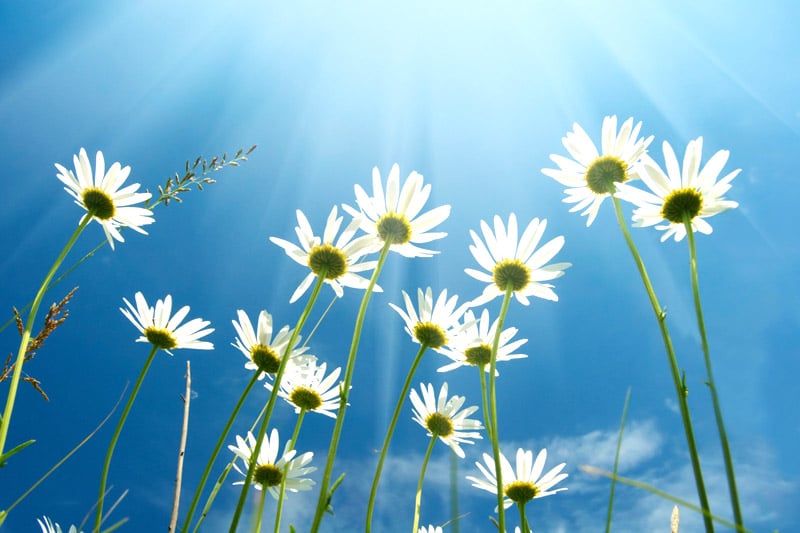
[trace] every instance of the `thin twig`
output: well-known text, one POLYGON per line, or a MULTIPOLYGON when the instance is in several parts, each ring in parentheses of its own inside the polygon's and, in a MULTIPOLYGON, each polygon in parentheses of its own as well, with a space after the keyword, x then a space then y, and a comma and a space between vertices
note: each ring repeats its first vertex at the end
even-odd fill
POLYGON ((188 429, 189 413, 191 394, 191 382, 190 361, 186 360, 186 391, 183 397, 184 408, 183 421, 177 467, 174 498, 170 522, 168 530, 170 533, 176 530, 179 508, 181 487, 183 466, 188 429))

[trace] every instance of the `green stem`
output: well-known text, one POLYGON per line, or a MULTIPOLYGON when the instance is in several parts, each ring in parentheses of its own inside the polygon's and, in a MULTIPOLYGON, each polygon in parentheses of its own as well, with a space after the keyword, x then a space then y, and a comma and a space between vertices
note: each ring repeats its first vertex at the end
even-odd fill
POLYGON ((421 499, 424 477, 434 444, 438 437, 435 433, 431 438, 430 442, 425 455, 423 461, 417 487, 415 499, 415 506, 412 533, 418 533, 418 529, 420 516, 421 499))
POLYGON ((618 472, 621 448, 623 440, 623 434, 627 416, 631 392, 630 386, 627 391, 617 440, 613 470, 614 477, 612 478, 611 483, 606 525, 606 533, 610 533, 611 531, 612 513, 615 493, 616 479, 618 472))
POLYGON ((51 280, 84 229, 92 219, 91 215, 87 213, 71 236, 46 275, 37 292, 30 309, 16 358, 3 415, 0 421, 0 457, 4 452, 17 392, 22 373, 22 369, 36 316, 41 302, 51 280))
POLYGON ((253 449, 247 473, 230 527, 230 533, 235 533, 239 522, 257 463, 257 459, 278 394, 282 378, 296 340, 318 296, 325 279, 325 274, 324 270, 317 274, 317 279, 310 297, 293 331, 281 360, 279 367, 274 379, 273 387, 259 431, 254 449, 253 449))
POLYGON ((459 514, 458 495, 458 456, 451 449, 450 458, 450 486, 451 492, 450 496, 451 510, 451 522, 453 526, 452 533, 459 533, 459 525, 458 518, 459 514))
POLYGON ((382 446, 369 497, 365 528, 366 533, 371 532, 374 507, 376 496, 384 462, 388 453, 388 450, 398 418, 406 399, 412 380, 422 356, 427 349, 427 345, 423 344, 418 351, 410 368, 399 396, 382 446))
POLYGON ((322 480, 320 484, 320 491, 311 530, 312 533, 317 533, 324 513, 328 505, 328 492, 332 474, 333 465, 342 430, 357 352, 366 311, 370 298, 391 246, 391 241, 386 241, 380 253, 378 262, 363 296, 358 313, 345 371, 345 382, 341 385, 340 398, 340 404, 332 436, 322 480))
MULTIPOLYGON (((283 504, 285 496, 286 482, 286 478, 289 467, 288 463, 284 466, 283 475, 279 492, 274 528, 274 533, 279 533, 282 511, 283 504)), ((297 419, 294 431, 292 436, 286 447, 286 450, 291 450, 295 449, 295 444, 307 409, 301 409, 297 419)))
POLYGON ((688 391, 683 383, 666 322, 666 312, 661 308, 640 255, 631 237, 621 210, 619 200, 612 195, 613 202, 618 223, 635 262, 646 291, 659 326, 666 353, 676 395, 682 419, 699 499, 702 507, 705 511, 704 516, 705 532, 710 533, 714 531, 713 521, 709 518, 710 514, 710 507, 703 479, 701 467, 687 400, 688 391))
POLYGON ((478 367, 480 380, 484 423, 487 433, 491 438, 492 432, 492 424, 489 415, 490 411, 484 367, 478 367))
POLYGON ((258 506, 256 512, 256 518, 254 522, 253 532, 256 533, 260 532, 262 527, 263 516, 264 506, 265 508, 266 496, 268 491, 266 487, 262 487, 258 506))
POLYGON ((517 506, 519 511, 520 517, 520 529, 522 533, 530 533, 530 528, 526 517, 525 508, 525 504, 518 501, 517 506))
POLYGON ((106 487, 109 468, 115 447, 134 401, 142 384, 146 374, 158 351, 158 347, 153 346, 135 384, 133 389, 119 420, 106 454, 104 465, 101 477, 99 497, 95 518, 95 523, 93 531, 99 532, 102 523, 103 515, 103 505, 106 492, 106 487))
POLYGON ((500 457, 496 394, 496 373, 497 355, 500 337, 510 301, 514 291, 513 285, 509 284, 506 288, 497 325, 492 347, 489 376, 489 392, 491 431, 489 433, 492 446, 497 484, 498 512, 498 523, 500 532, 505 532, 504 493, 502 478, 502 467, 500 457))
POLYGON ((716 386, 713 374, 709 346, 705 327, 700 295, 698 271, 697 266, 695 241, 690 219, 684 214, 684 222, 686 229, 690 252, 691 273, 694 301, 707 376, 706 384, 710 389, 715 417, 722 449, 729 489, 730 498, 736 526, 744 529, 743 517, 740 505, 734 469, 733 461, 716 386))
POLYGON ((182 533, 187 533, 200 498, 212 468, 226 439, 232 425, 246 398, 249 394, 261 374, 259 370, 256 371, 240 397, 219 437, 217 442, 204 470, 194 495, 182 528, 182 533))

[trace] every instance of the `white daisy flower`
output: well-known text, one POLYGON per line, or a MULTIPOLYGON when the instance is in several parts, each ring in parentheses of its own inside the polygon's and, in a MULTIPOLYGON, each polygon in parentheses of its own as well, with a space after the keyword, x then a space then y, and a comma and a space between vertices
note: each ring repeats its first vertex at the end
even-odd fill
POLYGON ((455 295, 448 299, 446 289, 441 292, 435 303, 433 299, 432 290, 429 286, 423 294, 422 288, 418 289, 418 312, 408 294, 402 291, 406 307, 405 311, 394 304, 389 304, 403 319, 405 323, 405 330, 411 337, 413 341, 439 351, 448 343, 449 336, 456 335, 470 324, 466 322, 460 324, 459 320, 470 305, 464 304, 456 308, 459 296, 455 295))
MULTIPOLYGON (((278 371, 282 356, 287 352, 287 348, 293 332, 288 325, 282 327, 273 338, 273 325, 272 316, 265 310, 260 311, 256 332, 248 316, 243 310, 237 310, 238 321, 233 319, 232 323, 237 333, 236 342, 231 344, 236 348, 248 359, 244 367, 249 370, 261 370, 258 380, 267 375, 274 374, 278 371)), ((295 365, 301 365, 315 356, 303 356, 308 348, 299 346, 302 336, 298 335, 292 348, 288 364, 295 365)))
POLYGON ((415 245, 429 242, 445 237, 445 232, 428 232, 448 218, 450 211, 450 205, 438 207, 419 215, 430 195, 430 184, 423 186, 423 176, 415 171, 411 172, 400 190, 399 179, 399 167, 396 163, 391 169, 387 181, 385 195, 378 167, 373 168, 373 196, 369 196, 359 185, 355 186, 356 199, 359 210, 347 205, 341 206, 350 214, 361 221, 361 229, 367 233, 391 244, 391 249, 406 257, 429 257, 439 252, 421 248, 415 245))
MULTIPOLYGON (((324 272, 324 282, 332 287, 337 297, 343 297, 343 287, 366 289, 370 281, 357 273, 375 269, 376 261, 359 261, 366 255, 380 249, 380 242, 373 236, 368 235, 353 239, 355 233, 359 226, 359 220, 354 219, 343 231, 337 239, 343 218, 337 215, 337 207, 334 205, 328 217, 322 239, 315 235, 305 215, 300 210, 296 211, 298 225, 295 230, 301 247, 288 241, 275 237, 270 237, 271 241, 285 250, 288 256, 298 263, 310 268, 311 272, 305 277, 291 297, 290 303, 294 302, 306 292, 318 275, 324 272)), ((374 290, 381 293, 381 287, 375 286, 374 290)))
POLYGON ((702 150, 702 136, 689 142, 684 156, 682 170, 670 144, 666 141, 662 144, 667 173, 651 158, 645 158, 641 175, 642 180, 652 192, 624 185, 620 186, 618 196, 638 206, 633 213, 634 226, 643 227, 654 226, 665 233, 661 237, 662 242, 673 236, 677 242, 686 237, 684 214, 690 219, 692 231, 710 235, 712 228, 705 219, 726 210, 738 207, 738 202, 724 199, 723 195, 731 188, 730 182, 739 174, 741 169, 737 169, 718 179, 729 157, 729 151, 719 150, 701 168, 702 150))
POLYGON ((558 165, 559 169, 543 169, 542 173, 554 179, 567 187, 564 202, 575 204, 569 212, 583 210, 581 216, 587 216, 587 227, 592 224, 604 199, 614 192, 616 184, 636 178, 638 173, 635 167, 646 152, 648 146, 652 141, 653 135, 646 139, 639 137, 641 122, 633 126, 633 118, 626 119, 617 133, 617 116, 607 116, 603 119, 600 154, 589 136, 576 122, 573 126, 573 132, 568 132, 561 142, 573 158, 573 160, 553 153, 549 158, 558 165))
POLYGON ((211 322, 197 318, 182 325, 179 324, 186 318, 190 310, 190 306, 184 306, 171 316, 172 306, 171 295, 167 295, 164 300, 157 300, 155 307, 149 307, 142 293, 138 291, 135 295, 136 306, 132 305, 126 298, 122 299, 129 309, 119 308, 123 314, 143 335, 135 341, 140 342, 149 342, 155 347, 163 350, 172 355, 170 350, 185 348, 190 349, 209 350, 213 349, 213 343, 198 340, 213 332, 214 328, 206 328, 211 322))
MULTIPOLYGON (((437 372, 447 372, 462 366, 479 366, 489 373, 492 347, 497 330, 498 320, 490 322, 488 310, 484 309, 479 320, 475 320, 473 312, 469 309, 464 316, 464 322, 472 324, 456 335, 445 349, 439 352, 454 361, 439 368, 437 372)), ((516 327, 504 328, 500 334, 496 362, 525 358, 527 354, 514 353, 516 349, 526 343, 527 339, 512 340, 518 331, 516 327)), ((496 370, 496 375, 500 374, 496 370)))
MULTIPOLYGON (((62 533, 62 529, 60 525, 51 521, 47 516, 43 516, 43 520, 37 518, 37 521, 41 529, 42 533, 62 533)), ((67 533, 83 533, 78 531, 77 526, 71 525, 67 533)))
MULTIPOLYGON (((253 477, 253 482, 257 490, 267 490, 277 500, 279 496, 279 490, 285 476, 285 487, 287 491, 294 492, 311 490, 315 483, 312 479, 303 476, 316 470, 316 467, 307 466, 313 458, 313 452, 307 452, 299 456, 295 450, 285 449, 283 453, 279 458, 279 435, 277 429, 273 429, 270 435, 265 436, 258 456, 253 477)), ((231 445, 227 446, 244 463, 241 468, 235 460, 233 466, 245 479, 256 441, 252 433, 248 432, 246 440, 240 436, 236 436, 236 446, 231 445)), ((232 483, 236 485, 244 484, 243 480, 232 483)))
POLYGON ((152 211, 142 207, 133 206, 150 199, 151 193, 138 193, 139 184, 132 184, 121 189, 120 188, 129 175, 131 170, 129 166, 122 168, 119 162, 115 162, 106 173, 104 157, 101 151, 97 151, 94 174, 85 149, 81 148, 79 154, 73 157, 75 173, 59 164, 55 164, 58 179, 66 185, 65 190, 75 199, 75 203, 87 211, 88 215, 101 224, 110 246, 114 250, 114 240, 125 242, 118 228, 127 227, 143 234, 147 234, 141 227, 154 222, 152 211))
POLYGON ((478 406, 472 406, 462 409, 466 397, 458 396, 447 397, 448 389, 447 382, 442 385, 437 400, 432 383, 427 385, 420 383, 421 399, 416 390, 412 389, 410 397, 413 406, 414 420, 422 427, 427 430, 430 437, 436 436, 462 459, 465 455, 459 443, 473 444, 472 439, 481 439, 482 437, 477 430, 483 429, 481 422, 467 418, 478 410, 478 406))
POLYGON ((564 236, 559 236, 549 241, 537 250, 538 245, 546 228, 547 221, 534 218, 528 225, 519 239, 516 215, 512 213, 509 217, 507 229, 499 215, 494 217, 494 232, 485 221, 481 221, 483 240, 471 229, 470 234, 473 240, 470 250, 474 258, 487 272, 466 268, 465 272, 477 280, 488 283, 481 296, 470 302, 470 306, 482 305, 498 296, 503 296, 510 283, 513 287, 514 295, 518 301, 524 305, 528 305, 528 295, 557 302, 558 298, 552 289, 553 285, 542 283, 562 276, 566 268, 570 267, 571 263, 557 263, 544 266, 563 248, 564 236))
MULTIPOLYGON (((542 474, 547 455, 546 449, 542 449, 538 454, 534 463, 532 451, 519 449, 516 454, 516 469, 515 471, 504 455, 500 453, 502 478, 504 483, 502 490, 505 497, 504 502, 504 508, 508 508, 514 503, 522 505, 533 499, 548 496, 567 489, 563 488, 551 489, 569 475, 565 473, 560 473, 566 463, 562 463, 553 468, 543 475, 542 474)), ((492 493, 496 495, 498 490, 495 463, 491 455, 484 453, 483 457, 486 467, 479 462, 475 463, 485 479, 480 479, 473 476, 466 477, 475 487, 492 493)))
POLYGON ((419 528, 418 533, 443 533, 443 531, 442 527, 438 526, 428 525, 430 526, 426 527, 423 526, 419 528))
MULTIPOLYGON (((322 414, 331 418, 336 418, 336 412, 340 405, 339 378, 341 371, 340 367, 336 368, 326 377, 327 363, 318 364, 315 357, 309 355, 309 360, 300 366, 294 365, 291 371, 286 373, 281 381, 278 394, 292 405, 295 409, 295 413, 299 413, 303 410, 322 414)), ((266 382, 265 387, 271 391, 273 387, 272 383, 266 382)))

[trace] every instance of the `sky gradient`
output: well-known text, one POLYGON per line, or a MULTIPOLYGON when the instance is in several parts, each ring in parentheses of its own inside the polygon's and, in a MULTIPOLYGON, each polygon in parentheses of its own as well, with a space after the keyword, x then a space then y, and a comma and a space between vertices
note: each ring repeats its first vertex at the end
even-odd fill
MULTIPOLYGON (((107 246, 48 295, 47 305, 78 285, 68 318, 24 371, 40 380, 50 402, 22 383, 8 442, 37 441, 0 471, 0 508, 7 506, 100 422, 138 373, 149 349, 117 308, 141 290, 151 304, 166 295, 212 323, 214 352, 182 351, 157 356, 123 433, 111 469, 112 498, 130 490, 112 518, 131 518, 124 531, 163 531, 170 513, 187 357, 192 361, 193 393, 183 510, 216 438, 248 379, 231 324, 239 308, 253 317, 266 308, 279 325, 294 324, 306 301, 287 303, 306 272, 268 239, 272 235, 294 242, 295 210, 301 208, 319 233, 332 206, 355 203, 355 183, 370 191, 373 166, 385 177, 396 162, 403 178, 416 169, 433 188, 428 207, 451 204, 452 214, 440 227, 448 236, 429 245, 441 253, 428 259, 389 257, 365 324, 336 472, 348 471, 323 531, 360 531, 375 462, 397 393, 417 348, 388 304, 429 285, 473 300, 484 287, 462 271, 477 266, 467 247, 481 221, 515 212, 522 225, 534 217, 547 218, 546 240, 562 234, 567 242, 555 260, 574 264, 554 285, 560 301, 511 306, 507 324, 519 328, 529 358, 500 366, 499 403, 502 450, 510 457, 518 447, 549 450, 549 465, 567 461, 567 491, 529 504, 529 517, 536 532, 598 532, 604 523, 609 483, 578 471, 580 463, 610 469, 626 390, 633 389, 620 473, 696 501, 679 415, 656 322, 608 202, 591 228, 563 202, 563 187, 541 173, 554 153, 566 154, 560 140, 576 121, 597 141, 606 114, 643 121, 642 134, 656 136, 649 153, 661 163, 664 139, 682 156, 688 140, 704 137, 704 161, 719 149, 731 151, 725 172, 742 168, 727 196, 741 206, 709 220, 715 232, 697 237, 701 289, 715 373, 737 470, 746 523, 755 531, 800 531, 798 495, 800 416, 795 376, 800 369, 800 261, 793 199, 798 190, 794 155, 800 152, 800 43, 795 36, 800 10, 793 2, 652 2, 645 10, 639 2, 508 2, 496 7, 468 7, 454 2, 398 4, 240 1, 221 6, 188 2, 37 1, 0 8, 0 143, 7 155, 2 170, 0 301, 7 316, 28 302, 82 214, 55 177, 54 162, 69 167, 81 147, 133 168, 129 180, 153 191, 188 161, 258 145, 247 163, 215 173, 218 183, 185 194, 185 203, 158 207, 146 237, 129 231, 113 252, 107 246)), ((632 231, 666 312, 680 365, 686 370, 693 418, 715 513, 731 516, 693 308, 686 241, 659 243, 660 233, 646 227, 632 231)), ((46 514, 63 526, 79 522, 94 502, 114 419, 8 517, 4 532, 37 531, 35 519, 46 514)), ((375 531, 408 531, 415 484, 428 438, 412 419, 410 402, 400 420, 379 493, 375 531)), ((310 342, 311 352, 337 366, 344 364, 361 291, 348 289, 310 342)), ((636 489, 619 487, 614 532, 666 531, 672 504, 636 489)), ((489 445, 484 438, 459 462, 461 533, 490 531, 495 499, 464 481, 489 445)), ((437 445, 427 472, 421 522, 439 524, 449 519, 449 459, 446 447, 437 445)), ((413 382, 448 383, 452 392, 479 404, 476 371, 435 372, 447 360, 429 352, 413 382)), ((333 421, 307 415, 298 450, 315 452, 318 481, 333 421)), ((290 494, 284 521, 306 531, 317 493, 290 494)), ((207 531, 226 530, 239 490, 226 485, 207 522, 207 531)), ((256 390, 233 429, 242 435, 268 396, 256 390)), ((103 240, 102 230, 94 223, 83 234, 68 264, 103 240)), ((273 419, 283 434, 292 430, 294 414, 280 403, 273 419)), ((17 349, 14 326, 0 333, 9 353, 17 349)), ((316 321, 334 293, 326 286, 311 320, 316 321)), ((684 531, 699 531, 698 517, 684 511, 684 531)))

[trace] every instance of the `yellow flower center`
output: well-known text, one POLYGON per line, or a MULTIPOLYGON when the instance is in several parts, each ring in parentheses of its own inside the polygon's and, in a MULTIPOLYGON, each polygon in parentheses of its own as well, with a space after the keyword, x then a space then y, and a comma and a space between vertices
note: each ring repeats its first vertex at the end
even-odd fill
POLYGON ((280 485, 283 479, 283 473, 278 467, 272 464, 267 464, 265 465, 258 465, 255 470, 253 477, 254 481, 259 484, 264 488, 278 486, 280 485))
POLYGON ((314 246, 309 253, 308 264, 314 274, 321 275, 326 279, 337 279, 346 273, 347 267, 347 257, 341 250, 327 243, 320 245, 314 246))
POLYGON ((409 242, 411 238, 412 230, 411 226, 408 220, 404 215, 391 212, 383 215, 377 222, 377 228, 378 234, 383 241, 392 244, 403 244, 409 242))
POLYGON ((441 327, 431 322, 420 322, 415 325, 413 333, 415 338, 422 344, 430 348, 438 348, 446 344, 447 340, 445 333, 441 327))
POLYGON ((465 352, 466 361, 470 364, 479 367, 483 367, 491 362, 491 352, 492 350, 490 346, 486 344, 480 344, 480 345, 468 348, 465 352))
POLYGON ((516 503, 520 503, 523 504, 533 499, 540 492, 536 485, 530 482, 517 480, 504 486, 504 492, 506 496, 516 503))
POLYGON ((524 289, 530 281, 530 268, 518 259, 505 259, 500 261, 495 265, 493 273, 494 281, 497 287, 504 291, 511 286, 515 292, 524 289))
POLYGON ((426 426, 434 436, 447 437, 453 433, 453 425, 450 418, 440 413, 436 412, 427 416, 426 421, 426 426))
POLYGON ((177 341, 171 333, 166 329, 153 327, 149 327, 144 330, 144 336, 152 345, 158 349, 168 350, 177 347, 177 341))
POLYGON ((262 372, 269 374, 273 374, 277 372, 279 368, 281 359, 269 346, 265 346, 261 344, 256 344, 251 349, 251 359, 262 372))
POLYGON ((670 192, 665 199, 661 210, 661 214, 663 218, 671 222, 680 224, 684 224, 684 215, 688 216, 689 221, 693 219, 701 212, 703 204, 703 198, 701 193, 695 189, 691 188, 682 188, 670 192))
POLYGON ((589 166, 585 176, 585 178, 589 189, 596 194, 611 194, 615 192, 616 188, 615 182, 625 182, 628 178, 627 166, 621 159, 615 156, 607 155, 596 158, 589 166))
POLYGON ((290 402, 298 407, 307 411, 312 411, 318 408, 322 405, 322 398, 316 391, 310 388, 302 386, 299 386, 292 390, 289 396, 290 402))
POLYGON ((83 203, 90 215, 100 220, 110 220, 115 214, 115 206, 113 200, 104 190, 94 187, 88 187, 82 191, 82 199, 83 203))

